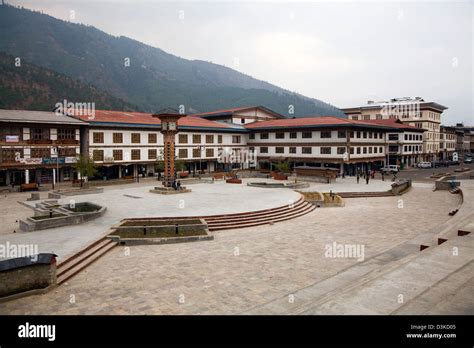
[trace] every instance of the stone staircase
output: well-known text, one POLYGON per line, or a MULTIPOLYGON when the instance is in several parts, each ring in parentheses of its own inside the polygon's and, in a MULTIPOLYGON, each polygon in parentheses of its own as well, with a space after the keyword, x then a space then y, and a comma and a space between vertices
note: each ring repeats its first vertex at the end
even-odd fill
POLYGON ((306 202, 302 197, 298 201, 291 205, 287 205, 280 207, 252 212, 232 214, 213 216, 203 217, 207 224, 210 231, 215 231, 249 227, 275 223, 299 217, 309 213, 316 208, 313 204, 306 202))
MULTIPOLYGON (((289 302, 289 294, 259 306, 250 309, 241 314, 317 314, 322 315, 333 314, 386 314, 409 313, 409 301, 417 301, 426 305, 420 298, 425 294, 445 280, 462 271, 467 267, 471 267, 474 259, 474 239, 471 233, 451 239, 440 245, 421 252, 410 242, 405 242, 391 249, 352 266, 332 276, 291 293, 295 301, 289 302), (452 251, 455 246, 459 251, 459 256, 453 256, 452 251), (404 296, 399 303, 399 295, 404 296)), ((440 293, 439 298, 445 295, 440 293)))
POLYGON ((105 236, 88 245, 75 254, 58 263, 57 270, 57 285, 60 285, 75 275, 112 249, 118 244, 105 236))

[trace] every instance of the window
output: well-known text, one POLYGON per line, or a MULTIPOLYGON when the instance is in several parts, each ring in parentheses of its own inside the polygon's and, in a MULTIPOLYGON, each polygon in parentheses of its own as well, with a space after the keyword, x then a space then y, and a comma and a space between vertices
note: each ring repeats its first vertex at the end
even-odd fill
POLYGON ((10 127, 2 125, 2 127, 0 129, 0 141, 6 141, 6 137, 9 136, 17 136, 19 141, 23 140, 23 132, 22 128, 18 127, 10 127))
POLYGON ((199 134, 193 134, 193 142, 194 144, 198 144, 201 143, 201 135, 199 134))
MULTIPOLYGON (((2 148, 1 151, 1 162, 6 163, 12 163, 16 162, 16 152, 17 154, 18 152, 23 159, 23 149, 21 148, 2 148)), ((31 157, 34 158, 40 158, 38 157, 33 157, 33 148, 31 157)))
POLYGON ((390 145, 389 148, 389 152, 397 152, 399 151, 399 147, 396 145, 390 145))
POLYGON ((368 149, 368 153, 371 154, 372 154, 372 147, 369 147, 368 149))
POLYGON ((232 137, 232 143, 240 143, 241 141, 241 136, 237 136, 235 135, 233 136, 232 137))
POLYGON ((338 131, 338 138, 346 138, 346 131, 338 131))
POLYGON ((364 139, 367 138, 367 133, 365 130, 363 133, 363 137, 364 139))
POLYGON ((399 139, 399 135, 397 134, 389 134, 389 140, 392 141, 398 141, 399 139))
POLYGON ((132 133, 131 136, 131 143, 140 143, 141 139, 140 138, 140 133, 132 133))
POLYGON ((113 143, 123 143, 123 133, 113 133, 113 143))
POLYGON ((370 115, 363 115, 363 120, 370 120, 370 115))
POLYGON ((60 149, 59 147, 59 156, 62 157, 75 157, 76 155, 76 149, 74 148, 65 148, 61 147, 60 149))
POLYGON ((60 140, 75 140, 75 137, 76 133, 75 129, 69 128, 58 128, 57 131, 57 139, 60 140))
POLYGON ((352 131, 350 131, 350 135, 349 133, 350 138, 354 138, 354 132, 352 131))
POLYGON ((302 147, 302 154, 311 154, 312 152, 312 148, 310 147, 302 147))
POLYGON ((297 132, 290 132, 289 137, 292 139, 296 139, 297 137, 297 132))
POLYGON ((331 131, 321 131, 321 138, 331 138, 331 131))
POLYGON ((260 139, 269 139, 269 134, 267 133, 260 133, 260 139))
POLYGON ((259 152, 262 153, 268 153, 268 147, 260 147, 260 148, 259 152))
POLYGON ((31 128, 30 131, 30 136, 32 140, 49 140, 50 138, 50 134, 49 129, 45 128, 31 128))
POLYGON ((312 132, 308 131, 304 131, 303 133, 302 131, 302 138, 312 138, 312 132))
POLYGON ((276 147, 275 149, 275 153, 282 154, 284 153, 284 147, 276 147))
POLYGON ((113 150, 113 155, 114 161, 122 161, 123 159, 123 151, 121 150, 113 150))
POLYGON ((200 148, 194 149, 193 150, 192 155, 193 153, 193 158, 199 158, 201 155, 201 149, 200 148))
POLYGON ((383 153, 383 147, 379 147, 379 153, 383 153))
POLYGON ((132 149, 131 152, 131 159, 134 160, 140 160, 140 149, 132 149))
POLYGON ((187 144, 188 142, 188 135, 186 134, 179 134, 178 139, 178 143, 181 144, 187 144))
POLYGON ((96 143, 104 143, 104 133, 102 132, 93 132, 93 142, 96 143))
POLYGON ((366 154, 367 152, 367 148, 365 147, 363 147, 363 154, 366 154))
POLYGON ((361 154, 361 148, 359 147, 357 147, 357 154, 361 154))
POLYGON ((374 147, 374 153, 377 153, 378 147, 374 147))
POLYGON ((404 139, 405 141, 408 140, 408 134, 404 134, 404 139))
POLYGON ((382 119, 382 115, 380 114, 376 114, 376 120, 381 120, 382 119))
POLYGON ((102 150, 93 150, 93 161, 103 161, 104 159, 104 151, 102 150))
POLYGON ((296 147, 290 147, 289 149, 289 153, 292 154, 296 154, 296 147))
POLYGON ((210 134, 212 135, 207 134, 209 135, 206 135, 206 143, 209 144, 213 144, 214 142, 214 135, 210 134))
POLYGON ((253 133, 249 134, 249 139, 253 139, 251 140, 255 139, 255 135, 256 134, 253 133))
POLYGON ((338 154, 340 155, 345 153, 346 152, 346 148, 344 147, 337 147, 337 154, 338 154))
POLYGON ((178 157, 181 159, 189 157, 188 156, 188 149, 179 149, 178 153, 178 157))
POLYGON ((51 156, 51 150, 48 148, 32 148, 30 153, 30 157, 33 158, 50 158, 51 156))
POLYGON ((354 154, 354 149, 352 146, 350 149, 350 154, 354 154))
POLYGON ((357 116, 352 116, 353 121, 354 120, 358 120, 360 118, 357 116))
POLYGON ((369 138, 372 139, 373 137, 373 133, 372 132, 368 132, 369 138))
POLYGON ((320 153, 323 154, 331 154, 331 147, 321 147, 320 149, 320 153))
POLYGON ((357 133, 357 138, 361 138, 361 133, 359 130, 357 133))
POLYGON ((157 150, 155 149, 149 149, 148 152, 148 159, 151 160, 156 160, 157 158, 157 150))
POLYGON ((206 157, 214 157, 214 150, 213 148, 210 148, 206 149, 206 157))
POLYGON ((278 132, 275 134, 275 138, 278 139, 284 139, 285 137, 285 133, 283 132, 278 132))
POLYGON ((157 134, 155 133, 149 133, 148 136, 148 143, 151 144, 157 143, 157 134))
POLYGON ((218 142, 220 145, 223 141, 222 135, 218 135, 218 142))

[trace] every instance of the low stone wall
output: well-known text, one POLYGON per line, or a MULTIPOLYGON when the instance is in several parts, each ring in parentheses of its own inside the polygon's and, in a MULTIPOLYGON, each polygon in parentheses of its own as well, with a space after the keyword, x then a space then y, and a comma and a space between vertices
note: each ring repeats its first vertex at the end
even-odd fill
MULTIPOLYGON (((105 180, 89 181, 85 184, 88 186, 105 186, 112 185, 129 184, 134 183, 136 182, 135 178, 132 178, 128 179, 117 179, 105 180)), ((72 186, 75 187, 79 187, 82 185, 79 183, 73 183, 72 186)))
POLYGON ((391 191, 394 195, 400 195, 403 193, 412 186, 412 182, 411 179, 400 179, 390 185, 392 186, 391 191))
POLYGON ((39 254, 34 257, 24 257, 5 260, 0 261, 0 299, 14 296, 26 292, 30 292, 34 290, 46 290, 51 286, 56 284, 56 254, 39 254))
POLYGON ((453 176, 445 176, 435 181, 435 189, 438 190, 450 190, 457 187, 460 187, 461 184, 460 181, 455 181, 456 178, 453 176))
POLYGON ((318 207, 344 207, 345 203, 344 199, 340 196, 336 194, 325 193, 315 192, 317 191, 312 192, 296 191, 301 194, 302 194, 305 200, 306 201, 311 203, 318 207))
POLYGON ((81 195, 94 194, 103 193, 104 189, 103 188, 95 187, 91 187, 87 188, 78 189, 62 190, 58 190, 48 194, 48 198, 55 199, 60 199, 64 196, 72 196, 81 195))
POLYGON ((330 183, 335 181, 335 178, 326 177, 320 176, 301 176, 299 175, 297 176, 294 175, 287 178, 289 179, 287 180, 292 181, 296 180, 301 181, 307 182, 326 183, 330 183))
POLYGON ((262 182, 249 182, 251 183, 247 183, 247 186, 263 188, 283 188, 296 189, 307 188, 311 185, 305 182, 301 182, 291 183, 293 182, 286 183, 282 183, 262 182))
POLYGON ((20 229, 27 232, 32 231, 41 230, 58 227, 80 224, 97 218, 103 215, 106 211, 106 207, 100 207, 100 209, 94 212, 80 213, 71 213, 71 215, 63 215, 54 217, 56 213, 53 213, 53 218, 47 218, 39 220, 29 217, 25 220, 20 220, 20 229))

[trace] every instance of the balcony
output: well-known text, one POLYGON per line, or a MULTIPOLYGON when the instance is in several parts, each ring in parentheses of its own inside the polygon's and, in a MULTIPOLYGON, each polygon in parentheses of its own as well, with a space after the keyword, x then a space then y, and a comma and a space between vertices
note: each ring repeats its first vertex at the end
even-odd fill
POLYGON ((27 144, 36 145, 44 145, 53 144, 53 141, 49 139, 30 139, 26 141, 27 144))

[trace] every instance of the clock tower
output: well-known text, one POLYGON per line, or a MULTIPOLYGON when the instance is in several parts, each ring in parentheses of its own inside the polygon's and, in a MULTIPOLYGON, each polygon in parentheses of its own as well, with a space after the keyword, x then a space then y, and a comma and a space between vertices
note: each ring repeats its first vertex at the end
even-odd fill
POLYGON ((176 179, 175 166, 175 136, 178 132, 178 126, 177 124, 179 119, 186 116, 185 114, 181 114, 176 110, 171 108, 168 108, 161 110, 152 116, 160 119, 161 123, 161 133, 163 134, 164 142, 164 178, 163 185, 166 187, 171 187, 172 183, 176 179))

